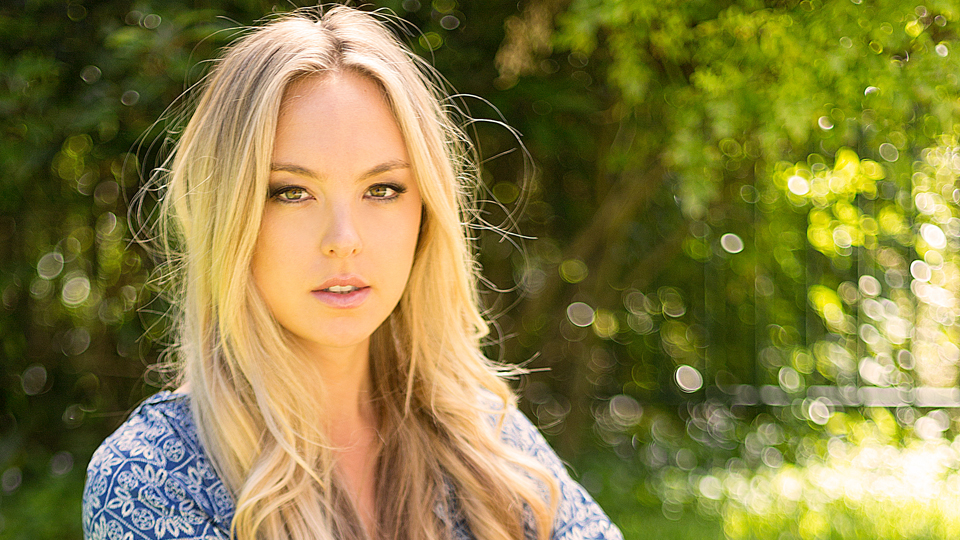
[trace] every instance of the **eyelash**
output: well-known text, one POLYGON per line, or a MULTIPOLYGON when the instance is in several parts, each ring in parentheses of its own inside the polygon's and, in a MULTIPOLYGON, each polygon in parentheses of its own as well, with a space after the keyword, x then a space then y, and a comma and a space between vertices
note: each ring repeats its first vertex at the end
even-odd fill
POLYGON ((270 189, 269 198, 284 203, 294 203, 299 201, 299 199, 283 199, 282 195, 289 193, 298 191, 301 192, 306 193, 305 189, 301 187, 292 185, 288 185, 270 189))
MULTIPOLYGON (((292 204, 300 202, 304 198, 296 199, 284 199, 282 195, 294 192, 301 192, 307 196, 307 190, 301 186, 291 185, 285 185, 270 190, 269 197, 272 199, 285 204, 292 204)), ((384 188, 394 191, 393 195, 382 197, 370 197, 374 200, 382 202, 389 202, 394 200, 407 191, 407 188, 399 184, 389 183, 379 183, 369 187, 367 193, 378 188, 384 188)))
POLYGON ((394 200, 407 191, 406 187, 398 184, 390 183, 381 183, 371 186, 367 191, 368 193, 373 190, 379 188, 385 188, 393 191, 395 194, 385 197, 374 197, 374 199, 382 201, 390 201, 394 200))

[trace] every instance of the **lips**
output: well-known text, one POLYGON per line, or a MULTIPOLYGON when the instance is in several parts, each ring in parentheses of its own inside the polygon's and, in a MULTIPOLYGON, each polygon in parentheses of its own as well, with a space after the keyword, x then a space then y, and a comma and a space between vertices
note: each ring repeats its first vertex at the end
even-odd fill
POLYGON ((371 289, 361 277, 349 275, 334 277, 325 281, 312 291, 312 295, 328 307, 340 309, 349 309, 359 307, 369 295, 371 289))
POLYGON ((335 276, 324 281, 313 290, 316 291, 320 291, 329 290, 333 288, 340 290, 347 288, 361 289, 369 287, 368 285, 360 276, 344 274, 344 275, 335 276))

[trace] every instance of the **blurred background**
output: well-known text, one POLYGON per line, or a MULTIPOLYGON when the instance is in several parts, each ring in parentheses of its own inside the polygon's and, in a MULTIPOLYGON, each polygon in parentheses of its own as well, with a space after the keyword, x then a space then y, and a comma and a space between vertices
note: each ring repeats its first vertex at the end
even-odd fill
MULTIPOLYGON (((398 0, 377 2, 412 24, 405 39, 463 95, 454 104, 479 119, 468 126, 483 161, 482 220, 525 236, 477 231, 492 327, 488 355, 534 370, 516 383, 526 412, 539 424, 579 479, 631 539, 924 539, 956 536, 960 530, 960 388, 960 188, 959 5, 946 0, 521 0, 398 0), (536 169, 500 119, 518 131, 536 169)), ((150 367, 162 352, 163 309, 150 285, 151 259, 132 242, 127 205, 165 140, 165 109, 203 76, 217 50, 262 16, 305 4, 299 1, 11 0, 0 12, 0 539, 79 539, 83 471, 94 449, 140 400, 158 390, 162 380, 150 367)))

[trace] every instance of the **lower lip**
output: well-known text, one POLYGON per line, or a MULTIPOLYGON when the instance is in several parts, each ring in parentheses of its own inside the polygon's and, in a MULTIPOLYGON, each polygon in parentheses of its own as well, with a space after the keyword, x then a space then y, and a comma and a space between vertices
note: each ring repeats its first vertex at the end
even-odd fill
POLYGON ((322 290, 312 291, 313 296, 328 306, 341 309, 355 308, 362 304, 370 292, 370 287, 365 287, 349 293, 335 293, 322 290))

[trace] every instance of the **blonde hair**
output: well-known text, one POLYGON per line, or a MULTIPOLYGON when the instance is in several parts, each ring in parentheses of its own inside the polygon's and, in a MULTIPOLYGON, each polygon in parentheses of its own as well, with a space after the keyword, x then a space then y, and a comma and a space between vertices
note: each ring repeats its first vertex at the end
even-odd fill
POLYGON ((455 523, 436 514, 464 519, 475 537, 492 540, 520 539, 531 526, 540 538, 549 537, 558 493, 556 482, 540 463, 501 442, 490 421, 502 423, 515 401, 509 388, 479 348, 488 327, 478 307, 477 271, 466 232, 471 187, 477 181, 467 141, 443 108, 444 96, 434 72, 385 28, 376 15, 340 6, 327 10, 299 10, 253 30, 233 44, 205 80, 196 109, 180 137, 165 173, 159 235, 175 291, 175 355, 183 382, 188 383, 200 437, 213 464, 237 501, 232 533, 236 538, 351 539, 365 536, 357 514, 337 475, 331 444, 322 430, 324 389, 306 386, 297 357, 253 284, 250 266, 264 205, 278 113, 286 87, 305 76, 351 71, 378 83, 403 135, 423 202, 423 219, 412 271, 399 305, 372 337, 370 353, 374 392, 381 420, 382 451, 379 458, 376 501, 379 535, 395 539, 447 539, 455 523))

